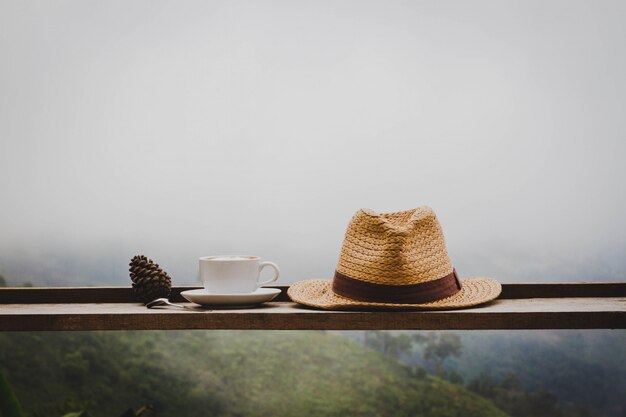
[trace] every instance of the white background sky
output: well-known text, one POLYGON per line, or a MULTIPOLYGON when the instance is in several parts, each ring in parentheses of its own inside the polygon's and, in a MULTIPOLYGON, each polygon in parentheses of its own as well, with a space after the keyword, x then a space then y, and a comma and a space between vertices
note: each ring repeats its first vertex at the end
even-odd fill
POLYGON ((82 1, 0 1, 0 271, 8 280, 55 284, 100 282, 127 283, 127 262, 135 253, 147 254, 166 268, 177 284, 194 283, 198 256, 213 254, 257 254, 282 266, 282 284, 305 278, 332 276, 348 220, 361 206, 388 212, 429 204, 439 215, 453 261, 462 276, 490 275, 503 281, 550 280, 623 280, 626 275, 626 163, 626 3, 622 1, 82 1))

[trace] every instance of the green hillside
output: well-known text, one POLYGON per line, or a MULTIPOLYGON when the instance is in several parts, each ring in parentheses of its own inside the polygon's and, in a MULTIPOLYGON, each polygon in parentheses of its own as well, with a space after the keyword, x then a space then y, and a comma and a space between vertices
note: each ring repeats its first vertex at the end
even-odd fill
MULTIPOLYGON (((515 331, 467 331, 423 332, 399 331, 372 332, 370 344, 373 349, 384 351, 382 343, 397 343, 395 356, 400 362, 419 367, 458 383, 465 383, 466 387, 491 401, 509 414, 517 417, 538 416, 540 412, 551 417, 566 416, 622 417, 626 415, 626 405, 622 393, 626 391, 626 333, 622 330, 519 330, 515 331), (449 350, 455 346, 444 346, 440 353, 444 353, 446 358, 440 357, 432 342, 447 335, 448 340, 458 340, 456 350, 449 350)), ((340 333, 367 346, 364 332, 353 331, 340 333)))
POLYGON ((592 410, 594 416, 623 416, 626 409, 623 394, 626 390, 626 333, 622 330, 560 330, 562 331, 468 332, 458 332, 462 337, 464 348, 461 358, 451 358, 448 364, 449 368, 460 373, 468 382, 488 372, 494 377, 500 378, 509 373, 518 375, 524 388, 533 391, 549 391, 557 395, 564 405, 585 407, 592 410))
POLYGON ((32 416, 56 415, 86 406, 93 417, 118 416, 127 408, 150 404, 155 408, 154 415, 163 416, 462 416, 507 416, 487 400, 461 387, 403 366, 346 338, 321 332, 277 332, 187 331, 174 332, 4 333, 0 335, 0 362, 25 410, 32 416))

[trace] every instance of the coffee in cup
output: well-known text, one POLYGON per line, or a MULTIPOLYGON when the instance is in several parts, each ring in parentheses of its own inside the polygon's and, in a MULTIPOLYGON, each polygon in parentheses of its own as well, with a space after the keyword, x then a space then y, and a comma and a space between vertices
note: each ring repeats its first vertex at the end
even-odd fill
POLYGON ((229 255, 219 255, 215 256, 207 256, 199 258, 199 277, 203 284, 206 291, 210 293, 223 294, 228 294, 251 293, 255 291, 260 287, 275 281, 279 278, 279 269, 277 265, 271 262, 263 261, 257 256, 229 255), (259 282, 261 271, 268 266, 274 270, 274 277, 263 282, 259 282))

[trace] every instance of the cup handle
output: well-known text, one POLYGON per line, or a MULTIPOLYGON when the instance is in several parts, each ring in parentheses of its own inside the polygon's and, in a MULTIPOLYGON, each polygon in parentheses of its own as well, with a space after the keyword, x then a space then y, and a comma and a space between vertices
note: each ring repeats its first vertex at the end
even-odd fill
POLYGON ((260 262, 259 265, 259 277, 264 267, 268 266, 274 269, 275 273, 274 277, 268 280, 258 283, 257 284, 257 288, 275 281, 279 278, 280 272, 278 267, 275 263, 266 261, 264 262, 260 262))

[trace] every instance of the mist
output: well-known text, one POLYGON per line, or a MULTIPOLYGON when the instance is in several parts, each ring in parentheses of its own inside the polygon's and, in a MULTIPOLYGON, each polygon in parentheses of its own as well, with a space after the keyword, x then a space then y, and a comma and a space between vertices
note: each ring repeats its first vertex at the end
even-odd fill
POLYGON ((282 285, 306 278, 331 278, 347 224, 356 210, 365 207, 384 213, 429 204, 442 224, 451 258, 461 276, 492 276, 502 281, 564 281, 623 280, 626 272, 626 163, 626 25, 626 5, 619 1, 438 2, 370 1, 132 1, 0 1, 0 272, 11 284, 27 281, 45 285, 128 283, 127 263, 134 254, 144 254, 162 264, 178 284, 196 283, 197 257, 214 254, 254 254, 280 264, 282 285))

